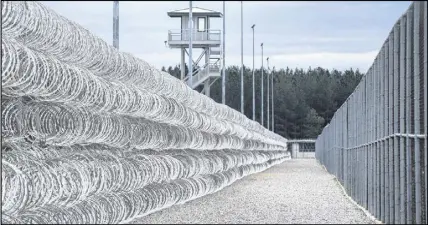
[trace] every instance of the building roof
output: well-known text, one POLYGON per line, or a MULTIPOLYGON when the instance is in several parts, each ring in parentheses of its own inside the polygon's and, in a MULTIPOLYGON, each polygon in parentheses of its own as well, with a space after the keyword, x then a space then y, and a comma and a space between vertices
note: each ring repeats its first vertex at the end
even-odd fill
MULTIPOLYGON (((197 16, 198 15, 202 15, 212 17, 222 17, 222 13, 215 11, 207 9, 196 7, 192 7, 192 14, 197 16)), ((186 8, 184 9, 176 10, 168 12, 168 16, 173 17, 178 17, 185 16, 189 14, 189 9, 191 8, 186 8)))

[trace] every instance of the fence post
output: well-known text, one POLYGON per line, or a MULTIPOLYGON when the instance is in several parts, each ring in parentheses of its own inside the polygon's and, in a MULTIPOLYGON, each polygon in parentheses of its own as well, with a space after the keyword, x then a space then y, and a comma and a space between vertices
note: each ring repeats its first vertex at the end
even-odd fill
POLYGON ((393 135, 393 102, 394 98, 393 85, 394 79, 393 74, 394 64, 393 66, 394 60, 394 56, 393 58, 394 52, 394 30, 390 34, 388 40, 388 46, 389 50, 388 55, 388 103, 388 134, 387 132, 388 138, 388 181, 389 181, 388 185, 389 193, 388 191, 389 199, 388 198, 389 207, 388 214, 389 212, 389 218, 388 223, 393 223, 394 221, 394 179, 393 181, 394 176, 393 172, 394 162, 394 151, 393 140, 394 138, 389 135, 393 135))
MULTIPOLYGON (((394 117, 393 128, 393 134, 399 133, 399 107, 398 103, 399 99, 399 90, 398 92, 399 84, 399 41, 400 33, 399 20, 394 27, 394 41, 393 45, 394 51, 393 50, 394 57, 393 55, 394 62, 393 77, 393 87, 394 85, 393 91, 394 95, 393 106, 393 113, 394 117)), ((399 145, 398 147, 399 140, 399 136, 393 136, 394 156, 394 208, 393 219, 394 223, 399 223, 399 212, 400 208, 399 203, 400 192, 399 181, 399 145)))
POLYGON ((407 182, 407 189, 406 214, 407 224, 412 224, 412 184, 411 159, 411 150, 410 148, 411 144, 411 140, 408 134, 411 132, 411 100, 412 102, 411 95, 412 69, 413 65, 412 52, 412 44, 411 39, 412 41, 413 21, 413 4, 408 11, 406 16, 407 20, 406 29, 406 110, 407 108, 406 115, 406 131, 407 135, 406 138, 406 168, 407 176, 406 174, 407 182))
MULTIPOLYGON (((404 134, 406 126, 406 112, 405 108, 406 102, 405 90, 406 86, 406 60, 405 56, 406 50, 406 18, 407 17, 403 16, 400 21, 400 52, 399 50, 400 58, 400 88, 399 92, 400 100, 400 126, 399 133, 404 134)), ((404 224, 406 223, 406 207, 405 209, 406 200, 405 195, 406 197, 406 166, 405 141, 405 137, 399 136, 400 141, 399 146, 400 144, 400 219, 399 223, 404 224)))
POLYGON ((428 223, 427 210, 428 206, 427 199, 428 198, 427 191, 428 187, 427 186, 427 160, 427 147, 428 149, 427 141, 428 137, 427 136, 427 125, 428 127, 427 120, 428 120, 427 113, 428 113, 427 108, 427 63, 428 65, 427 56, 427 19, 428 21, 427 14, 427 7, 428 3, 425 1, 422 3, 424 4, 423 9, 424 14, 423 23, 423 38, 422 42, 424 47, 423 52, 424 61, 423 65, 423 69, 424 75, 423 73, 424 81, 423 80, 424 98, 422 102, 423 102, 424 106, 424 131, 425 135, 424 142, 424 147, 421 149, 424 149, 424 160, 425 166, 424 164, 425 169, 424 172, 425 176, 424 180, 425 192, 425 197, 422 199, 425 199, 425 206, 423 207, 425 214, 425 223, 428 223))
POLYGON ((415 138, 414 136, 415 148, 414 150, 415 154, 414 158, 415 168, 415 222, 420 225, 422 216, 421 209, 421 181, 420 152, 420 141, 418 136, 416 136, 420 134, 420 73, 420 22, 421 1, 414 1, 414 34, 413 38, 414 47, 413 52, 414 68, 414 79, 413 83, 414 89, 414 130, 415 138))

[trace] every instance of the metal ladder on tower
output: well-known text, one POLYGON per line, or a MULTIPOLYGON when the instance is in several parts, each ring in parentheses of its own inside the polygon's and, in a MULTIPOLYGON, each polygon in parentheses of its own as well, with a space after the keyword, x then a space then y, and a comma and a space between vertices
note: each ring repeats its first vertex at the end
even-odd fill
MULTIPOLYGON (((210 85, 212 85, 220 76, 221 78, 221 73, 220 68, 221 70, 222 56, 222 48, 220 45, 220 48, 216 47, 214 47, 207 50, 210 51, 210 55, 209 62, 200 67, 193 72, 193 76, 192 78, 193 80, 192 89, 196 88, 196 87, 205 82, 205 81, 210 78, 214 78, 210 81, 210 85)), ((188 75, 184 80, 185 82, 189 79, 188 75)))

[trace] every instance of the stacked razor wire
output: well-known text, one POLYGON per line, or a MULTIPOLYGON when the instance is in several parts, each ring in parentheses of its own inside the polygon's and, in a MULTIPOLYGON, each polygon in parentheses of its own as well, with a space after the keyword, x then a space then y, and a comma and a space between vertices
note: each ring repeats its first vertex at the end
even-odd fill
POLYGON ((184 83, 163 72, 157 70, 145 62, 126 53, 120 52, 83 28, 61 16, 37 2, 2 1, 2 8, 2 182, 2 223, 125 223, 155 211, 218 191, 244 176, 264 170, 289 158, 286 139, 273 133, 236 111, 192 90, 184 83))

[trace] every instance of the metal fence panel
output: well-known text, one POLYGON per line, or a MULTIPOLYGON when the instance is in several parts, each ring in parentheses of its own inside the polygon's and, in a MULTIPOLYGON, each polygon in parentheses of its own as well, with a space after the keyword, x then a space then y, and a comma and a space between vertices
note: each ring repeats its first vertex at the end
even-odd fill
MULTIPOLYGON (((413 6, 407 11, 406 40, 406 101, 406 134, 411 133, 411 108, 412 104, 411 93, 411 88, 413 88, 411 84, 412 72, 412 44, 413 18, 413 6)), ((411 142, 409 135, 406 135, 406 180, 407 184, 406 195, 406 223, 411 224, 412 222, 412 202, 411 204, 412 196, 412 185, 411 162, 411 148, 410 150, 411 142)))
POLYGON ((420 22, 421 1, 415 2, 414 17, 414 34, 413 38, 414 47, 413 51, 414 63, 413 80, 414 94, 414 133, 415 135, 414 140, 415 146, 414 150, 415 154, 414 159, 415 167, 414 165, 415 177, 415 182, 414 180, 415 188, 415 222, 420 225, 421 221, 421 181, 420 154, 420 140, 416 135, 420 134, 420 104, 419 100, 420 96, 420 47, 419 49, 420 44, 419 40, 420 36, 420 22))
MULTIPOLYGON (((393 50, 394 48, 393 57, 393 61, 394 65, 393 72, 393 98, 394 96, 393 103, 393 114, 394 118, 393 127, 393 133, 399 133, 399 72, 399 53, 400 49, 399 48, 400 29, 399 20, 394 28, 394 37, 393 50)), ((394 156, 394 169, 393 173, 394 177, 394 213, 392 214, 394 217, 394 223, 399 223, 400 211, 399 199, 400 195, 399 176, 400 175, 399 170, 400 169, 399 162, 399 136, 393 136, 394 156)))
MULTIPOLYGON (((406 133, 405 122, 406 115, 405 106, 407 101, 405 96, 406 86, 406 69, 406 60, 405 56, 406 50, 406 18, 404 15, 400 20, 400 66, 399 64, 400 72, 400 86, 399 90, 400 102, 400 126, 399 133, 403 134, 406 133)), ((404 224, 406 221, 406 192, 407 188, 406 183, 406 165, 405 142, 405 138, 400 136, 400 199, 400 219, 399 223, 404 224)))
POLYGON ((427 223, 427 217, 426 209, 427 205, 426 195, 427 143, 426 137, 427 129, 427 54, 426 50, 427 22, 427 2, 414 2, 394 26, 371 67, 366 73, 354 91, 336 112, 331 121, 323 130, 316 140, 316 157, 344 186, 349 195, 376 217, 386 223, 427 223))
MULTIPOLYGON (((427 95, 427 67, 428 63, 427 58, 427 19, 428 21, 427 14, 427 7, 428 3, 425 1, 423 4, 423 13, 424 17, 422 21, 424 25, 423 26, 423 33, 422 31, 423 38, 420 40, 423 45, 423 82, 423 91, 420 92, 424 94, 423 95, 424 116, 424 125, 423 127, 425 135, 427 134, 427 113, 428 115, 427 106, 427 100, 428 102, 427 95)), ((427 214, 427 197, 428 199, 427 192, 427 188, 428 190, 427 183, 427 147, 428 149, 427 141, 427 137, 425 137, 424 142, 424 146, 422 147, 423 151, 422 151, 424 155, 421 157, 424 161, 424 175, 425 173, 424 181, 424 185, 422 189, 425 190, 423 199, 425 200, 424 205, 422 208, 425 215, 425 223, 428 223, 427 214)))

